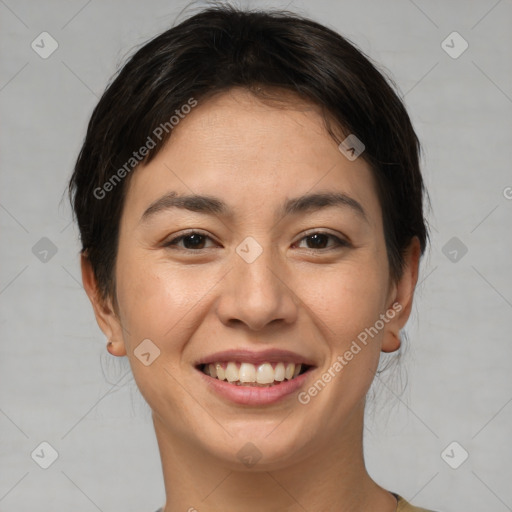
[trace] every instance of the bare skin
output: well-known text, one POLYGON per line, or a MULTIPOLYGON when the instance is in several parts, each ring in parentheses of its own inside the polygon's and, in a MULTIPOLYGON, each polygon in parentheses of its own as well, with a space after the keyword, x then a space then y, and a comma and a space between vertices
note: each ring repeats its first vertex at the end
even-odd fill
POLYGON ((375 373, 381 351, 391 352, 400 349, 399 333, 410 315, 420 255, 418 240, 414 238, 406 254, 404 274, 398 282, 391 281, 380 208, 370 167, 361 157, 349 162, 326 131, 317 109, 297 101, 286 108, 263 103, 243 89, 234 89, 201 103, 176 126, 168 143, 151 163, 136 170, 130 181, 122 215, 115 277, 117 302, 98 300, 97 285, 87 257, 82 258, 83 281, 102 331, 112 342, 110 353, 129 358, 136 383, 151 408, 162 461, 166 493, 165 512, 273 511, 358 512, 364 510, 395 512, 396 499, 372 480, 365 468, 362 450, 363 413, 366 395, 375 373), (270 348, 290 350, 315 363, 300 391, 306 391, 348 350, 358 335, 396 305, 400 307, 382 329, 307 403, 300 403, 295 392, 275 403, 255 406, 237 404, 211 390, 195 365, 199 358, 224 350, 242 348, 256 352, 270 348), (213 196, 227 204, 232 215, 191 211, 177 207, 161 209, 143 217, 146 210, 168 192, 213 196), (282 215, 280 208, 286 199, 322 192, 346 194, 361 205, 364 215, 345 203, 282 215), (161 354, 147 367, 134 355, 135 348, 149 338, 161 354), (250 235, 263 251, 249 264, 235 250, 250 235), (249 442, 262 457, 249 468, 238 453, 249 442), (192 230, 205 236, 192 238, 176 239, 192 230), (311 238, 317 232, 327 235, 311 238))

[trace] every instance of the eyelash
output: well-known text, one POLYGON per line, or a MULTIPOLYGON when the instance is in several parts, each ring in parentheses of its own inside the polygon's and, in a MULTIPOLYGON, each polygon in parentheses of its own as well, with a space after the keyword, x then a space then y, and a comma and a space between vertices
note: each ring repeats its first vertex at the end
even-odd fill
MULTIPOLYGON (((325 235, 336 241, 336 245, 333 247, 329 247, 318 249, 310 248, 306 248, 308 251, 321 252, 352 246, 349 242, 330 233, 322 231, 314 231, 305 235, 296 243, 300 243, 302 241, 315 235, 325 235)), ((200 231, 190 231, 164 243, 162 247, 169 248, 176 248, 178 243, 187 238, 193 235, 199 235, 207 239, 213 240, 210 236, 200 231)), ((192 252, 198 252, 208 248, 192 249, 182 247, 181 250, 192 252)))

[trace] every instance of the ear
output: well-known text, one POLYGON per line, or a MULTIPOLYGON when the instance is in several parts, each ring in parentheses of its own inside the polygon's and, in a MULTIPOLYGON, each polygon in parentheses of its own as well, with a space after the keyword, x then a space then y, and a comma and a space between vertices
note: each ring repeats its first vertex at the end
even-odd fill
POLYGON ((111 343, 108 347, 108 351, 113 355, 118 356, 122 356, 126 355, 126 351, 123 336, 123 331, 118 316, 113 307, 111 298, 104 299, 101 296, 95 274, 89 259, 85 253, 81 254, 81 271, 84 288, 92 304, 97 322, 100 328, 111 343))
POLYGON ((397 283, 393 284, 390 291, 387 311, 386 316, 390 319, 386 326, 384 333, 381 350, 384 352, 392 352, 398 350, 401 344, 400 335, 400 331, 405 325, 411 313, 415 287, 418 279, 419 263, 421 254, 420 243, 417 237, 414 236, 404 255, 404 267, 402 276, 397 283))

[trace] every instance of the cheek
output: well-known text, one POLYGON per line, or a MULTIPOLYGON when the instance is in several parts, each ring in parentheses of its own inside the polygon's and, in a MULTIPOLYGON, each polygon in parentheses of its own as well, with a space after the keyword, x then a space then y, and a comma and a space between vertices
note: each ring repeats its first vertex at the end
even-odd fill
POLYGON ((183 269, 179 270, 168 262, 158 261, 148 254, 138 257, 127 257, 120 251, 116 269, 117 291, 124 340, 133 375, 140 392, 153 410, 167 409, 177 417, 181 417, 189 406, 187 393, 173 392, 171 401, 162 394, 162 388, 177 389, 174 373, 178 370, 181 358, 188 341, 198 327, 202 318, 199 304, 218 279, 206 273, 191 269, 183 269), (160 350, 160 354, 150 365, 144 366, 133 353, 144 339, 150 339, 160 350))
POLYGON ((186 330, 194 316, 195 308, 219 279, 213 271, 201 272, 192 267, 179 269, 168 261, 154 259, 151 254, 145 254, 140 257, 125 257, 120 250, 116 271, 118 301, 123 324, 126 332, 125 341, 132 348, 143 339, 148 338, 158 342, 173 343, 174 349, 180 346, 182 338, 186 342, 186 330))
POLYGON ((321 269, 315 274, 304 276, 304 285, 301 298, 320 318, 326 327, 329 339, 338 344, 345 344, 353 339, 364 329, 374 324, 386 306, 387 281, 388 277, 381 265, 376 262, 369 264, 364 264, 360 262, 341 266, 329 272, 321 269))

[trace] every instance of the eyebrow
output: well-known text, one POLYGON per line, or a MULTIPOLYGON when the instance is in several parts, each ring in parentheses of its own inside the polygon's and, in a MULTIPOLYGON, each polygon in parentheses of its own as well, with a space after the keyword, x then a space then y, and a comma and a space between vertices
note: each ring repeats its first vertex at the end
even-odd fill
MULTIPOLYGON (((175 192, 169 192, 152 203, 144 212, 141 218, 141 222, 145 222, 158 213, 175 208, 183 209, 198 213, 228 217, 233 217, 233 212, 226 202, 212 196, 191 194, 192 195, 180 195, 175 192)), ((287 199, 276 214, 276 218, 310 212, 330 207, 336 207, 349 208, 368 224, 368 217, 362 206, 358 201, 343 193, 325 192, 306 194, 295 198, 287 199)))

